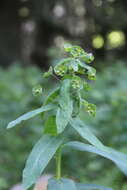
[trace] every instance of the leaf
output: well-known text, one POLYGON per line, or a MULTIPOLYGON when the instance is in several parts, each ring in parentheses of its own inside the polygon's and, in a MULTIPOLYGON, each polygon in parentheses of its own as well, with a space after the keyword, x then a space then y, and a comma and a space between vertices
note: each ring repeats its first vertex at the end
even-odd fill
POLYGON ((39 108, 25 114, 21 116, 15 120, 10 122, 7 127, 7 129, 14 127, 18 124, 20 124, 22 121, 27 120, 41 113, 55 108, 56 107, 52 104, 48 104, 50 105, 43 106, 39 108))
POLYGON ((61 108, 66 110, 68 107, 70 100, 71 100, 70 95, 70 91, 71 81, 69 79, 65 79, 64 81, 63 79, 61 86, 62 84, 60 91, 60 95, 59 104, 61 108))
POLYGON ((50 93, 46 99, 44 103, 44 105, 46 105, 53 102, 55 100, 59 93, 59 87, 58 87, 50 93))
POLYGON ((123 153, 116 151, 114 149, 104 146, 103 147, 103 148, 96 147, 91 145, 86 144, 79 142, 73 141, 68 143, 64 145, 67 146, 69 146, 77 150, 90 152, 93 153, 97 154, 106 158, 107 158, 115 163, 124 174, 127 175, 127 155, 123 153))
POLYGON ((67 125, 71 118, 72 113, 73 109, 73 105, 72 101, 70 101, 67 109, 65 110, 66 109, 63 110, 62 108, 58 108, 56 116, 56 120, 57 130, 58 133, 64 132, 63 131, 67 125))
POLYGON ((86 184, 76 183, 77 190, 114 190, 111 188, 102 186, 93 184, 86 184))
POLYGON ((55 135, 56 137, 57 133, 57 129, 56 122, 56 117, 54 116, 49 116, 44 125, 45 125, 44 133, 51 134, 51 135, 55 135))
POLYGON ((40 176, 43 171, 55 153, 59 147, 63 142, 63 138, 60 136, 55 137, 48 135, 44 135, 37 143, 34 147, 28 158, 27 162, 26 163, 25 169, 23 171, 23 186, 25 190, 32 186, 40 176))
POLYGON ((50 179, 48 185, 48 190, 77 190, 75 183, 70 179, 62 178, 60 180, 54 179, 50 179))
POLYGON ((71 118, 72 113, 73 109, 73 103, 70 96, 70 89, 71 81, 68 79, 64 79, 66 80, 62 81, 62 86, 60 90, 60 95, 59 104, 60 106, 57 111, 56 118, 57 129, 58 133, 60 133, 64 130, 68 123, 71 118))
POLYGON ((99 140, 92 132, 89 127, 85 125, 83 121, 82 121, 78 118, 73 118, 72 120, 71 118, 70 124, 81 136, 82 137, 88 141, 90 143, 96 147, 101 148, 105 147, 104 146, 99 140))

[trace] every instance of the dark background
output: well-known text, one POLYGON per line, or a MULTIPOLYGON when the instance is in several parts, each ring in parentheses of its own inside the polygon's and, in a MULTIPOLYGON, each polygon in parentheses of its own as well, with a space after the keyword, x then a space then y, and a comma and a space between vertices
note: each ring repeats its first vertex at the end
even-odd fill
POLYGON ((34 63, 44 68, 49 62, 48 49, 54 46, 60 46, 60 44, 67 40, 79 44, 88 51, 92 50, 96 56, 96 58, 107 59, 109 60, 115 58, 123 59, 126 55, 127 41, 127 1, 115 0, 70 0, 72 1, 64 0, 12 0, 14 1, 6 0, 1 0, 0 3, 0 65, 7 66, 11 64, 16 60, 22 60, 25 64, 34 63))

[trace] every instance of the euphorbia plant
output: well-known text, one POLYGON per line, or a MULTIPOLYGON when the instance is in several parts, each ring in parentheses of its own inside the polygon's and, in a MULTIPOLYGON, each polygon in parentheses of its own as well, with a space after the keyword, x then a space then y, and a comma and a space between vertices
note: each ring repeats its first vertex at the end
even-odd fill
MULTIPOLYGON (((53 178, 48 181, 48 190, 91 190, 95 189, 106 190, 111 190, 111 188, 108 188, 97 185, 91 184, 85 184, 77 183, 70 179, 63 178, 61 172, 61 166, 62 150, 65 148, 72 148, 81 151, 85 151, 97 154, 113 161, 126 176, 127 174, 127 155, 116 151, 111 148, 104 146, 100 141, 93 133, 89 127, 79 118, 79 114, 82 106, 84 110, 90 114, 90 115, 95 116, 96 109, 95 105, 88 102, 83 96, 83 91, 86 91, 90 88, 88 82, 90 80, 95 80, 96 76, 96 70, 92 67, 87 64, 91 63, 94 59, 93 55, 84 51, 83 49, 78 46, 73 46, 69 44, 64 45, 64 49, 68 57, 61 60, 54 68, 52 67, 49 68, 48 72, 44 73, 43 77, 53 77, 58 78, 59 82, 59 86, 50 93, 43 103, 42 107, 25 114, 13 121, 8 124, 7 128, 11 128, 15 126, 23 121, 31 118, 35 116, 44 112, 42 115, 44 123, 44 131, 41 138, 34 147, 26 163, 25 169, 23 171, 23 186, 25 190, 31 187, 37 180, 40 176, 51 159, 55 156, 56 162, 56 174, 53 178), (67 132, 67 127, 71 127, 78 132, 81 137, 88 141, 89 144, 85 144, 82 142, 75 141, 67 142, 66 138, 67 132)), ((34 96, 42 93, 42 89, 41 86, 38 86, 33 89, 34 96)))

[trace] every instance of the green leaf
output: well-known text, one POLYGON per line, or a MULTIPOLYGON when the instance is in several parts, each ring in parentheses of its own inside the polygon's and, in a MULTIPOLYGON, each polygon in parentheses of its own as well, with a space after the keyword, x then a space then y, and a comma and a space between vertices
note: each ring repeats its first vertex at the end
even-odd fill
POLYGON ((114 190, 111 188, 102 186, 93 184, 86 184, 76 183, 77 190, 114 190))
POLYGON ((50 179, 48 185, 48 190, 77 190, 75 183, 70 179, 62 178, 60 180, 54 179, 50 179))
POLYGON ((32 186, 40 176, 43 171, 59 147, 63 142, 63 138, 60 136, 55 137, 48 135, 44 135, 37 143, 34 147, 31 153, 28 158, 27 162, 26 163, 25 169, 23 171, 23 186, 25 190, 32 186))
POLYGON ((73 109, 73 103, 70 96, 70 89, 71 81, 68 79, 66 79, 62 81, 62 86, 60 90, 60 95, 59 104, 60 106, 57 111, 56 118, 57 129, 58 133, 60 133, 64 130, 68 123, 71 118, 72 113, 73 109))
POLYGON ((65 145, 65 146, 69 146, 77 150, 90 152, 93 153, 97 154, 110 160, 114 162, 121 171, 126 175, 127 175, 127 155, 123 153, 116 151, 114 149, 104 146, 102 147, 104 148, 101 148, 90 145, 79 142, 73 141, 74 142, 70 142, 66 144, 65 145))
POLYGON ((45 126, 44 133, 51 134, 51 135, 55 135, 56 137, 57 133, 57 129, 56 122, 56 117, 54 116, 49 116, 44 125, 45 126))
POLYGON ((7 127, 8 129, 16 126, 16 125, 21 123, 22 121, 27 120, 41 113, 55 108, 56 107, 52 104, 48 104, 50 105, 43 106, 39 108, 25 114, 21 116, 15 120, 10 122, 7 127))
POLYGON ((84 122, 77 118, 73 118, 72 120, 71 118, 70 124, 81 136, 82 137, 88 141, 90 143, 96 147, 101 148, 105 147, 104 146, 99 140, 93 133, 90 129, 90 127, 86 126, 84 123, 84 122))
POLYGON ((66 79, 64 80, 63 80, 61 85, 60 94, 59 104, 61 108, 66 110, 68 107, 70 100, 71 100, 70 95, 71 80, 67 79, 66 79))
POLYGON ((70 101, 67 108, 66 109, 58 108, 56 116, 57 133, 58 132, 59 133, 63 132, 63 131, 67 125, 71 118, 72 113, 73 109, 73 105, 72 101, 70 101))
POLYGON ((46 105, 50 103, 54 102, 54 101, 57 97, 59 94, 59 87, 58 87, 50 93, 46 99, 44 103, 44 105, 46 105))

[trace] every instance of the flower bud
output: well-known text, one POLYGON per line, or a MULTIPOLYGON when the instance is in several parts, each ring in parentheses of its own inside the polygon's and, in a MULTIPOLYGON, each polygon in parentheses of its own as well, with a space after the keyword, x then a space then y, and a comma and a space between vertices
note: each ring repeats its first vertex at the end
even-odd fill
POLYGON ((89 53, 82 57, 82 59, 87 63, 91 63, 94 59, 94 57, 92 53, 89 53))
POLYGON ((81 77, 75 76, 74 76, 72 80, 72 88, 76 89, 80 89, 82 86, 82 82, 80 78, 81 77))
POLYGON ((35 86, 32 90, 32 92, 34 96, 38 96, 42 94, 42 87, 39 85, 35 86))
POLYGON ((91 67, 87 72, 88 76, 88 79, 91 80, 96 80, 96 70, 95 69, 91 67))
POLYGON ((94 104, 89 103, 85 100, 82 100, 82 103, 85 107, 85 111, 89 114, 93 116, 97 115, 96 114, 96 105, 94 104))
POLYGON ((57 65, 54 69, 55 74, 62 77, 63 76, 67 73, 67 66, 65 65, 57 65))

